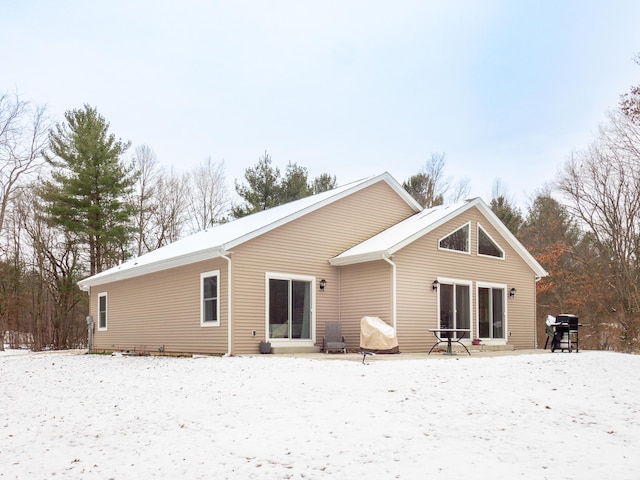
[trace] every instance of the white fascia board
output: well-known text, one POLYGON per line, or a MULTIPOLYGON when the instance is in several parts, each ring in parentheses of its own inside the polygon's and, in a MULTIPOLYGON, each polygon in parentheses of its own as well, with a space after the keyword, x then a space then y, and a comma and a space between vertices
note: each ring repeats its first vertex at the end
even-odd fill
POLYGON ((382 260, 390 258, 389 252, 386 250, 382 250, 384 251, 369 252, 361 254, 353 255, 348 256, 340 258, 339 256, 330 259, 329 264, 333 266, 342 266, 355 264, 368 262, 378 260, 382 260))
POLYGON ((410 193, 406 191, 398 181, 388 173, 386 172, 382 176, 388 179, 387 182, 396 193, 408 203, 415 212, 420 212, 424 210, 424 209, 410 193))
MULTIPOLYGON (((97 285, 101 285, 112 282, 136 277, 202 261, 219 257, 226 253, 224 249, 218 248, 204 250, 170 258, 152 263, 139 265, 128 266, 122 270, 115 267, 103 275, 97 275, 78 282, 79 288, 84 291, 89 291, 89 288, 97 285)), ((129 262, 135 262, 134 259, 129 262)))

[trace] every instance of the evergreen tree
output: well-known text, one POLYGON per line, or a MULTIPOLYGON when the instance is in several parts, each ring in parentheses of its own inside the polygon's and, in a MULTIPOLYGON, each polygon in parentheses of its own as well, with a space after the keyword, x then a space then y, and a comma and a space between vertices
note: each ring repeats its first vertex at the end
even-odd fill
POLYGON ((328 173, 324 173, 314 179, 312 188, 313 194, 324 192, 332 189, 336 187, 337 183, 336 176, 332 176, 328 173))
POLYGON ((257 165, 252 168, 246 168, 244 177, 248 185, 240 185, 236 180, 235 185, 236 191, 245 201, 244 205, 237 205, 232 208, 232 214, 236 219, 247 215, 279 205, 281 188, 280 183, 280 172, 277 167, 273 167, 271 158, 266 151, 259 159, 257 165))
POLYGON ((429 208, 441 205, 444 203, 444 197, 442 193, 437 193, 435 183, 429 174, 422 172, 410 177, 407 181, 403 182, 403 187, 419 204, 425 208, 429 208))
POLYGON ((46 182, 41 192, 42 197, 46 203, 45 209, 51 222, 61 227, 87 249, 90 263, 89 273, 92 275, 112 266, 125 257, 125 251, 131 230, 131 217, 134 212, 133 206, 125 200, 131 192, 137 176, 132 168, 124 165, 121 158, 131 143, 123 142, 108 132, 109 125, 96 109, 85 104, 84 108, 66 111, 64 123, 56 125, 49 133, 49 151, 44 156, 55 167, 52 176, 52 181, 46 182))
POLYGON ((316 178, 312 182, 308 182, 308 173, 306 168, 291 162, 287 165, 285 177, 281 177, 279 169, 272 166, 271 158, 266 151, 259 159, 258 164, 245 170, 245 176, 246 184, 241 185, 236 180, 235 185, 236 191, 244 200, 244 204, 233 206, 232 211, 232 216, 238 218, 299 199, 334 188, 336 184, 336 178, 325 173, 316 178))
POLYGON ((285 203, 303 198, 312 194, 312 188, 308 182, 308 173, 306 168, 300 166, 296 163, 289 162, 287 166, 285 178, 282 180, 281 187, 281 194, 280 203, 285 203))
POLYGON ((490 208, 509 230, 515 235, 517 235, 519 229, 523 222, 523 219, 519 209, 511 205, 509 201, 502 195, 500 195, 492 199, 490 203, 490 208))
POLYGON ((431 157, 426 163, 419 173, 410 177, 407 181, 403 182, 403 187, 423 208, 429 208, 444 204, 444 196, 449 188, 449 180, 444 177, 444 170, 446 163, 446 157, 444 153, 432 153, 431 157))

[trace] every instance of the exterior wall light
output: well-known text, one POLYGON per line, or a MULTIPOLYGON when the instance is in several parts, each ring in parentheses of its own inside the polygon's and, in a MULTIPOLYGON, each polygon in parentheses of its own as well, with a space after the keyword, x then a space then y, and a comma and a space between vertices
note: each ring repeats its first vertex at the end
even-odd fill
POLYGON ((510 298, 514 298, 516 294, 516 288, 511 288, 509 294, 510 298))
POLYGON ((432 284, 432 289, 433 291, 437 291, 438 290, 439 282, 436 278, 432 284))
POLYGON ((320 290, 324 290, 327 283, 328 282, 324 279, 322 279, 319 284, 320 290))

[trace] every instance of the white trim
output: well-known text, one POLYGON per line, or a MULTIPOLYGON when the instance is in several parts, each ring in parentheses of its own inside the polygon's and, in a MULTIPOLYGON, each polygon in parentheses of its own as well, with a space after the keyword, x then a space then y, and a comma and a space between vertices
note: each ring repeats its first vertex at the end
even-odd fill
POLYGON ((482 227, 481 223, 477 221, 476 244, 476 255, 480 257, 487 258, 495 259, 504 261, 506 258, 506 253, 502 247, 495 240, 484 227, 482 227), (502 257, 498 257, 490 255, 482 254, 479 252, 480 246, 479 238, 480 234, 480 229, 486 235, 498 250, 502 253, 502 257))
POLYGON ((232 346, 233 346, 232 339, 233 341, 232 332, 232 267, 232 263, 231 258, 226 255, 221 255, 221 259, 222 258, 227 261, 227 267, 228 265, 227 274, 227 320, 228 340, 228 344, 227 355, 232 355, 233 351, 232 346))
POLYGON ((438 239, 438 250, 443 251, 449 252, 460 253, 464 254, 471 255, 471 221, 467 221, 467 222, 452 231, 446 235, 438 239), (467 245, 468 251, 457 250, 455 249, 444 248, 440 246, 441 241, 450 236, 454 234, 465 227, 468 227, 467 241, 467 245))
POLYGON ((108 331, 108 292, 101 292, 97 294, 98 302, 97 308, 98 312, 98 331, 108 331), (105 323, 104 327, 101 327, 101 320, 100 313, 101 315, 100 306, 100 300, 101 296, 105 298, 105 323))
POLYGON ((397 267, 395 263, 388 257, 384 257, 384 260, 392 266, 392 324, 394 329, 397 329, 397 271, 397 267))
POLYGON ((475 288, 476 298, 476 318, 475 325, 477 334, 476 338, 480 338, 485 344, 492 345, 506 345, 508 338, 508 301, 507 303, 508 295, 507 284, 488 282, 482 282, 478 281, 475 288), (504 338, 479 337, 479 289, 481 288, 501 289, 503 292, 503 304, 504 326, 503 330, 504 332, 504 338))
POLYGON ((316 339, 316 277, 312 276, 296 274, 290 274, 278 272, 265 272, 265 340, 270 342, 276 346, 314 346, 316 339), (272 339, 269 336, 269 308, 270 310, 269 282, 271 279, 291 281, 301 281, 310 283, 310 323, 310 339, 284 339, 280 338, 272 339))
POLYGON ((200 275, 200 293, 199 297, 200 305, 200 327, 209 327, 220 326, 220 269, 207 272, 202 272, 200 275), (204 302, 204 278, 216 277, 216 321, 205 321, 204 317, 205 313, 204 302))

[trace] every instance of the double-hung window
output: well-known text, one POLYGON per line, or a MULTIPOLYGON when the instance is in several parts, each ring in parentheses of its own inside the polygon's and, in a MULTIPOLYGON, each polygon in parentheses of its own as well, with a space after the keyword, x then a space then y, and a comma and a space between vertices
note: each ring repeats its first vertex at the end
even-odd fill
POLYGON ((220 281, 219 283, 220 273, 219 269, 214 271, 201 273, 200 287, 201 309, 201 326, 220 326, 220 306, 219 302, 220 294, 220 281))
POLYGON ((98 293, 98 330, 107 330, 107 293, 98 293))

